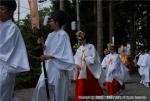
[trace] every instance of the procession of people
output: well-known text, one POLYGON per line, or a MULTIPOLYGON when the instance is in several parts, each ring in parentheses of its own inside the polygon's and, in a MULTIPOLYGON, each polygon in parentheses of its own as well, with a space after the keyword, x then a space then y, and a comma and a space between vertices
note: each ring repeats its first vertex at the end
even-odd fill
MULTIPOLYGON (((53 13, 49 19, 48 23, 53 31, 49 33, 45 42, 42 37, 38 38, 37 41, 38 44, 44 44, 44 53, 40 57, 41 61, 45 63, 46 71, 48 77, 45 78, 43 67, 41 70, 42 71, 37 84, 33 92, 32 101, 68 101, 69 92, 69 85, 71 82, 71 75, 75 81, 75 101, 84 101, 84 97, 93 96, 114 96, 119 93, 125 89, 126 82, 131 79, 130 75, 132 70, 132 66, 128 57, 127 51, 125 46, 121 46, 118 53, 114 44, 110 43, 107 44, 107 47, 104 51, 105 56, 101 59, 93 43, 90 42, 88 35, 91 34, 80 30, 76 32, 77 43, 78 47, 73 55, 70 39, 67 33, 63 28, 63 26, 66 22, 66 14, 60 10, 53 13), (47 98, 46 90, 45 79, 48 81, 48 90, 50 98, 47 98), (104 93, 104 87, 107 90, 104 93)), ((15 83, 15 77, 17 73, 30 71, 30 65, 29 67, 28 57, 25 44, 22 35, 18 26, 14 23, 13 14, 16 9, 17 5, 15 0, 0 0, 0 101, 14 101, 14 95, 13 95, 15 83)), ((138 81, 146 87, 150 87, 150 50, 142 47, 137 60, 138 70, 140 77, 141 81, 138 81)))

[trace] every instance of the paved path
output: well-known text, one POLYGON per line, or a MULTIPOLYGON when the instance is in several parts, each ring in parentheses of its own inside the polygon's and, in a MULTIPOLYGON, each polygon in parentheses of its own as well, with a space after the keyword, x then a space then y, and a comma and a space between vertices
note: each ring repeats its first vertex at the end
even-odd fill
MULTIPOLYGON (((126 89, 122 92, 118 94, 112 98, 109 99, 119 99, 120 96, 122 100, 120 101, 150 101, 150 88, 147 88, 140 84, 139 83, 139 76, 134 74, 135 75, 131 75, 131 80, 126 83, 126 89)), ((30 89, 17 90, 15 91, 15 95, 18 97, 19 101, 31 101, 32 91, 33 93, 33 88, 28 88, 30 89)), ((74 98, 74 89, 75 83, 72 83, 71 85, 70 96, 69 101, 75 101, 73 100, 74 98)), ((103 97, 105 98, 108 96, 103 97)), ((107 99, 103 100, 106 101, 106 100, 107 99)), ((115 100, 110 100, 113 101, 115 100)), ((94 101, 93 99, 92 101, 94 101)))
MULTIPOLYGON (((132 74, 131 79, 130 81, 126 83, 126 89, 122 92, 119 94, 118 95, 124 96, 127 98, 125 99, 129 99, 126 101, 150 101, 150 88, 148 88, 143 85, 139 83, 140 79, 138 75, 133 75, 132 74), (130 100, 131 99, 133 100, 130 100)), ((122 100, 125 101, 127 100, 122 100)))

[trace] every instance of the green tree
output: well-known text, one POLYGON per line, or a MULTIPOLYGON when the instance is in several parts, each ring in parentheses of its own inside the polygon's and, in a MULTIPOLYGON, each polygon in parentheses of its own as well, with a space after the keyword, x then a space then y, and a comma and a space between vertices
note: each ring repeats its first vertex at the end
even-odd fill
MULTIPOLYGON (((38 79, 41 72, 41 66, 39 57, 41 53, 41 49, 39 44, 37 44, 37 37, 40 35, 37 35, 42 33, 33 33, 32 29, 31 29, 32 27, 31 26, 30 15, 27 15, 25 18, 20 21, 19 28, 20 28, 24 38, 27 49, 31 71, 25 73, 21 73, 17 75, 16 82, 16 89, 24 88, 35 87, 35 83, 36 84, 38 79)), ((44 16, 46 15, 50 15, 52 13, 51 8, 51 7, 47 8, 43 8, 43 9, 39 11, 40 27, 43 35, 44 37, 45 38, 46 38, 48 33, 50 32, 50 28, 47 28, 50 26, 43 26, 42 23, 43 25, 44 16)))

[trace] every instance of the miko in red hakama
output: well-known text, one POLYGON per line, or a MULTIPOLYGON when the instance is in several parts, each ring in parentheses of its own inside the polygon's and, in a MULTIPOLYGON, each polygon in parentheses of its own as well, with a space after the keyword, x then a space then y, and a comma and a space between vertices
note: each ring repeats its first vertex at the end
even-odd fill
POLYGON ((82 98, 84 96, 99 96, 103 95, 103 92, 98 81, 99 80, 94 78, 94 77, 88 68, 87 66, 86 70, 87 78, 85 79, 77 79, 76 82, 75 97, 75 101, 83 101, 82 98), (80 98, 81 96, 81 100, 80 98))

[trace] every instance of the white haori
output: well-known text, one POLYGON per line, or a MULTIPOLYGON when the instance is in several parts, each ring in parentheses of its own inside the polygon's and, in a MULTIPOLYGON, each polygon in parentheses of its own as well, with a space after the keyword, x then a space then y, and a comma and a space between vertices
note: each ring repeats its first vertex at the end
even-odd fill
POLYGON ((22 37, 21 33, 19 29, 12 21, 13 20, 9 20, 5 22, 0 22, 0 96, 0 101, 14 101, 13 96, 15 81, 15 77, 17 72, 23 72, 28 71, 30 70, 28 61, 27 54, 23 38, 22 37))
POLYGON ((116 64, 117 70, 116 68, 114 72, 117 72, 115 73, 114 74, 114 78, 121 81, 121 82, 125 82, 130 79, 129 72, 128 68, 126 67, 120 59, 121 58, 116 58, 119 59, 115 61, 117 61, 116 64), (119 69, 119 67, 120 67, 120 68, 119 69))
POLYGON ((112 80, 114 79, 118 80, 118 81, 122 86, 123 82, 124 82, 129 79, 128 69, 123 64, 120 59, 118 55, 119 54, 113 53, 109 53, 111 54, 106 55, 102 62, 102 64, 101 64, 103 68, 105 67, 107 71, 106 72, 106 77, 105 81, 110 82, 114 81, 112 80))
POLYGON ((108 69, 108 65, 110 64, 107 63, 109 59, 110 58, 106 55, 103 59, 101 65, 102 69, 102 73, 100 79, 99 80, 102 84, 102 86, 105 81, 106 77, 106 76, 108 69))
POLYGON ((147 75, 148 73, 146 80, 147 78, 147 82, 150 82, 150 54, 148 54, 147 61, 148 66, 147 75))
POLYGON ((0 60, 8 64, 9 66, 8 71, 11 72, 23 72, 28 71, 30 70, 28 61, 27 54, 23 38, 22 37, 21 33, 19 29, 12 21, 13 20, 9 20, 5 22, 0 22, 0 60))
POLYGON ((87 45, 83 45, 78 48, 76 53, 74 57, 75 59, 75 64, 81 65, 81 69, 79 73, 79 77, 75 79, 84 79, 88 78, 86 76, 86 68, 90 68, 89 69, 95 78, 98 79, 100 78, 101 72, 100 59, 97 52, 96 51, 94 45, 90 44, 85 44, 87 45))
MULTIPOLYGON (((69 71, 73 70, 75 67, 72 51, 69 38, 66 32, 65 31, 61 29, 61 30, 54 32, 53 32, 49 34, 45 43, 46 47, 44 54, 45 55, 51 56, 55 58, 45 61, 46 65, 46 69, 48 76, 48 80, 50 91, 50 97, 52 98, 51 101, 68 101, 68 96, 69 80, 69 71)), ((43 71, 43 69, 39 79, 38 83, 35 89, 32 97, 32 101, 43 101, 43 98, 45 99, 44 101, 48 101, 46 100, 45 91, 45 84, 43 83, 45 79, 44 76, 43 71), (44 94, 41 93, 44 92, 44 94)))
POLYGON ((144 80, 143 78, 144 82, 150 82, 150 76, 149 78, 150 72, 150 55, 146 53, 145 54, 141 54, 139 57, 139 59, 137 63, 140 67, 138 70, 140 75, 143 75, 144 76, 144 80))
MULTIPOLYGON (((74 69, 75 67, 72 51, 70 43, 70 40, 67 34, 64 30, 58 30, 60 31, 50 33, 48 36, 48 37, 45 43, 46 46, 45 53, 43 54, 54 57, 54 59, 52 59, 45 61, 46 63, 46 67, 48 75, 49 83, 55 84, 55 79, 57 79, 61 78, 61 74, 63 73, 68 74, 68 72, 74 69)), ((43 76, 43 71, 42 74, 43 76)), ((44 77, 43 78, 44 80, 44 77)))
POLYGON ((138 67, 139 66, 138 70, 139 74, 143 77, 140 79, 144 80, 145 79, 144 74, 144 66, 146 66, 145 62, 144 61, 144 54, 140 54, 139 58, 137 62, 138 67))

